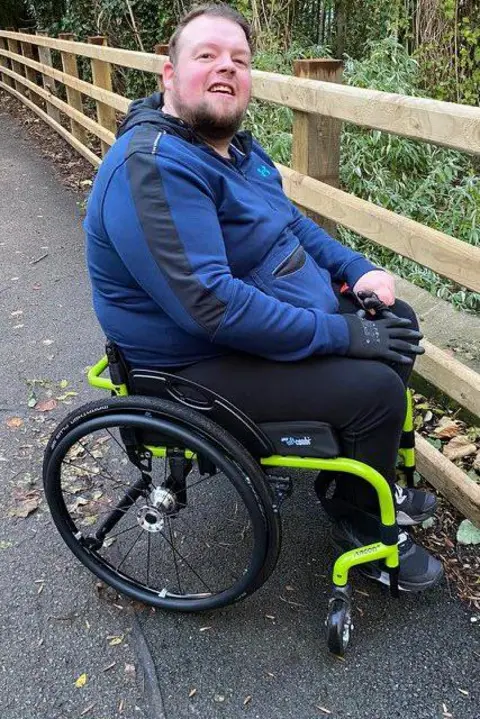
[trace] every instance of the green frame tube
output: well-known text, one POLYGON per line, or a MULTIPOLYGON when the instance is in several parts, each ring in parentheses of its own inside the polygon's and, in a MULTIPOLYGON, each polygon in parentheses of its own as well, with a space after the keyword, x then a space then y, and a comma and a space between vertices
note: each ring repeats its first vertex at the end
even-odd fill
POLYGON ((107 355, 104 355, 95 365, 90 368, 87 374, 87 378, 90 385, 95 388, 112 391, 116 396, 128 396, 128 390, 126 384, 122 384, 116 385, 108 378, 101 377, 101 376, 108 366, 108 360, 107 355))
MULTIPOLYGON (((313 458, 285 455, 272 455, 260 459, 260 465, 267 467, 294 468, 307 470, 344 472, 355 475, 368 482, 376 491, 379 503, 381 523, 386 526, 394 526, 396 522, 396 512, 391 490, 388 483, 381 474, 371 467, 359 461, 344 457, 338 457, 330 459, 313 458)), ((333 570, 333 583, 337 586, 345 586, 348 581, 348 573, 351 568, 360 564, 384 559, 388 568, 396 568, 399 562, 398 545, 386 545, 382 541, 344 552, 336 561, 333 570)), ((129 396, 126 384, 115 385, 110 379, 101 376, 108 366, 108 359, 105 354, 88 372, 88 382, 93 387, 109 391, 118 396, 129 396)), ((411 394, 407 389, 407 409, 404 427, 405 431, 413 429, 413 406, 411 394)), ((167 455, 166 447, 146 446, 152 457, 163 458, 167 455)), ((400 450, 407 466, 414 466, 414 450, 400 450), (407 464, 411 457, 409 453, 413 453, 413 465, 407 464)), ((185 457, 189 459, 195 458, 195 453, 185 449, 185 457)))
MULTIPOLYGON (((407 388, 406 393, 407 403, 406 414, 403 429, 404 432, 414 432, 413 399, 413 391, 407 388)), ((415 468, 416 463, 415 454, 415 448, 400 448, 398 453, 401 457, 405 468, 415 468)))

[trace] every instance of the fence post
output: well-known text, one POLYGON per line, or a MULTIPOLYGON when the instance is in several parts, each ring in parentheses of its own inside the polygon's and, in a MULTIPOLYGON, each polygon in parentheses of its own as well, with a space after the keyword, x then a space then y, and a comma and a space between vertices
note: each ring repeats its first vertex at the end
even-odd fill
MULTIPOLYGON (((14 83, 13 84, 13 79, 9 76, 0 72, 0 76, 3 82, 8 86, 13 87, 14 83)), ((2 66, 10 69, 11 66, 9 59, 1 55, 0 56, 0 69, 2 66)), ((6 50, 8 49, 7 43, 5 38, 0 38, 0 48, 6 50)))
MULTIPOLYGON (((167 55, 167 57, 169 53, 168 51, 169 47, 168 43, 166 44, 155 44, 154 49, 155 54, 162 55, 167 55)), ((159 91, 163 93, 164 89, 162 77, 162 73, 159 73, 157 80, 158 88, 159 91)))
MULTIPOLYGON (((50 67, 53 67, 50 47, 38 46, 39 62, 50 67)), ((53 78, 42 73, 42 81, 44 89, 51 93, 52 95, 56 96, 56 88, 55 81, 53 78)), ((57 122, 60 123, 60 113, 58 109, 46 100, 46 110, 48 115, 57 122)), ((37 31, 37 36, 48 36, 46 32, 41 32, 37 31)))
MULTIPOLYGON (((22 54, 29 59, 34 60, 34 56, 32 44, 28 42, 21 41, 22 54)), ((38 77, 35 69, 25 66, 25 70, 26 78, 31 82, 36 85, 38 84, 38 77)), ((30 98, 36 105, 41 106, 42 102, 41 98, 34 92, 27 89, 27 93, 30 98)), ((19 28, 19 32, 27 34, 32 34, 32 29, 28 28, 19 28)))
MULTIPOLYGON (((112 78, 111 63, 97 59, 91 59, 92 74, 93 84, 98 87, 112 92, 112 78)), ((99 101, 96 101, 98 123, 111 132, 115 134, 117 129, 115 112, 114 108, 99 101)), ((88 38, 88 42, 93 45, 106 46, 107 42, 106 37, 102 36, 94 36, 88 38)), ((101 149, 103 157, 109 149, 109 145, 101 140, 101 149)))
MULTIPOLYGON (((79 77, 78 70, 77 58, 75 54, 61 51, 61 57, 63 72, 77 78, 79 77)), ((81 94, 80 92, 66 85, 66 92, 68 104, 75 109, 83 113, 83 106, 81 94)), ((87 146, 87 135, 84 127, 71 118, 70 120, 72 135, 83 144, 87 146)), ((73 41, 74 37, 73 33, 59 33, 59 39, 69 41, 73 41)))
MULTIPOLYGON (((8 50, 12 53, 20 54, 20 49, 19 44, 17 40, 8 38, 7 40, 8 46, 8 50)), ((23 68, 24 66, 20 63, 12 59, 11 62, 12 70, 18 74, 24 76, 23 68)), ((26 87, 16 80, 14 80, 14 85, 16 90, 22 94, 26 95, 26 87)), ((16 31, 12 28, 9 28, 10 31, 16 31)))
MULTIPOLYGON (((336 119, 294 110, 292 156, 292 168, 295 170, 338 188, 339 182, 340 141, 342 122, 336 119)), ((294 61, 294 73, 296 77, 332 82, 341 83, 343 75, 343 61, 334 59, 313 59, 294 61)), ((309 216, 317 222, 333 237, 336 233, 336 224, 327 218, 322 217, 315 213, 308 212, 309 216)))

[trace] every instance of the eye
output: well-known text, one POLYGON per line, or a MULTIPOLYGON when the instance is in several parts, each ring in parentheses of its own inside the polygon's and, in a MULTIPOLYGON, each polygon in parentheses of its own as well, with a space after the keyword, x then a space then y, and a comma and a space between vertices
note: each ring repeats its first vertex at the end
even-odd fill
POLYGON ((237 58, 233 60, 236 64, 242 67, 248 67, 248 64, 246 60, 239 58, 237 58))
POLYGON ((201 59, 210 59, 214 57, 213 53, 211 52, 204 52, 199 55, 200 60, 201 59))

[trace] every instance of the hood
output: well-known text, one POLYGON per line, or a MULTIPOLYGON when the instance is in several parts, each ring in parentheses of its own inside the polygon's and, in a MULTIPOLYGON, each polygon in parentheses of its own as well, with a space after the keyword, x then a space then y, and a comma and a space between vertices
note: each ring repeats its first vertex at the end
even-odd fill
MULTIPOLYGON (((131 103, 127 113, 117 131, 117 138, 134 127, 143 124, 150 124, 170 134, 175 135, 195 144, 204 144, 203 139, 195 133, 192 127, 180 119, 163 113, 161 109, 163 105, 163 93, 156 92, 148 97, 139 99, 131 103)), ((252 137, 249 131, 240 131, 232 138, 232 142, 244 155, 249 155, 252 149, 252 137)))

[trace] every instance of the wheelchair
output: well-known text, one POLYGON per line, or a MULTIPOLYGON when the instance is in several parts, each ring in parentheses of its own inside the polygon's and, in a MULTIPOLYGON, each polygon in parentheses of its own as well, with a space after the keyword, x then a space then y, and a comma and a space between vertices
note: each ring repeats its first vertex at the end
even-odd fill
MULTIPOLYGON (((391 594, 398 596, 398 533, 394 501, 387 481, 369 465, 342 456, 334 428, 323 422, 273 422, 257 424, 224 398, 194 382, 166 372, 128 368, 118 347, 107 341, 106 354, 88 373, 89 384, 110 393, 109 397, 78 407, 56 427, 45 450, 43 476, 46 499, 57 530, 76 557, 102 581, 134 600, 166 610, 196 612, 223 607, 248 597, 266 582, 276 566, 281 544, 280 506, 293 489, 289 469, 316 470, 321 478, 335 472, 349 473, 373 486, 379 501, 379 541, 344 553, 333 563, 332 588, 325 625, 327 646, 332 653, 343 657, 352 633, 352 593, 348 572, 362 563, 382 561, 389 573, 391 594)), ((402 468, 408 485, 412 487, 415 462, 411 391, 407 389, 407 410, 400 452, 402 468)))

